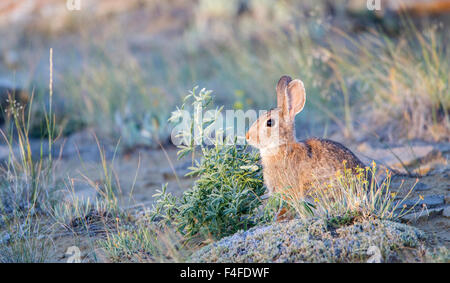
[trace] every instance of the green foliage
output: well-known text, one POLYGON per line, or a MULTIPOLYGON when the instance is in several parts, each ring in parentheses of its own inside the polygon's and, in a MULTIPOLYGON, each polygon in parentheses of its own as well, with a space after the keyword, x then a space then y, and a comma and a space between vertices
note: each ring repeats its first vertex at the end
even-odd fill
MULTIPOLYGON (((199 177, 193 188, 184 192, 182 197, 178 199, 166 192, 166 186, 153 197, 157 198, 152 214, 153 219, 160 219, 162 223, 173 225, 186 237, 190 239, 196 236, 210 237, 217 239, 230 235, 242 229, 248 229, 263 219, 258 214, 258 208, 261 204, 260 196, 264 194, 263 180, 260 166, 258 164, 259 154, 248 151, 246 146, 241 147, 234 144, 226 145, 216 136, 212 147, 200 145, 202 156, 199 162, 195 160, 189 175, 199 177)), ((202 134, 202 138, 209 137, 211 126, 217 121, 212 118, 198 124, 193 120, 189 131, 181 134, 186 144, 180 146, 179 156, 191 153, 194 159, 196 137, 193 132, 196 126, 202 134)), ((212 99, 209 92, 203 89, 197 95, 195 87, 181 108, 185 108, 187 102, 192 98, 192 105, 195 111, 208 106, 212 99)), ((172 117, 178 117, 179 113, 175 112, 172 117)))

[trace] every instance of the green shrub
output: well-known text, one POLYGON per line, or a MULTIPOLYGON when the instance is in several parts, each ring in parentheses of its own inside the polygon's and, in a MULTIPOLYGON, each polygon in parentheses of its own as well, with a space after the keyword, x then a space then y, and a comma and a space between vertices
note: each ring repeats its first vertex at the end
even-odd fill
MULTIPOLYGON (((258 208, 261 204, 261 197, 265 191, 261 169, 258 163, 259 157, 257 153, 248 151, 246 146, 226 145, 217 137, 209 139, 214 143, 212 147, 200 145, 202 157, 199 161, 195 161, 188 175, 199 176, 193 188, 184 192, 182 197, 178 199, 167 192, 165 187, 155 195, 156 199, 156 204, 153 208, 151 215, 152 219, 160 219, 160 223, 173 225, 188 239, 198 236, 217 239, 233 234, 242 229, 248 229, 258 223, 263 218, 258 213, 258 208)), ((202 134, 202 138, 210 137, 211 125, 217 120, 213 118, 198 124, 192 119, 190 131, 180 134, 186 144, 180 145, 179 157, 191 153, 194 161, 195 147, 194 132, 196 127, 202 134)), ((193 111, 197 111, 208 107, 212 100, 210 92, 203 89, 197 94, 195 87, 190 95, 186 98, 182 107, 178 111, 174 112, 171 120, 176 122, 179 115, 179 111, 184 109, 188 102, 192 100, 193 111)), ((220 113, 220 108, 216 113, 220 113)))

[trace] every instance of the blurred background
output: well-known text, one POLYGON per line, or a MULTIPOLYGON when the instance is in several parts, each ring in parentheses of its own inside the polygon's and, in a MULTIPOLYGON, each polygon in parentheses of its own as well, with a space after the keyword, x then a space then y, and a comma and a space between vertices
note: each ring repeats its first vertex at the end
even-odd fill
POLYGON ((46 132, 43 114, 49 91, 49 48, 53 48, 53 66, 54 100, 58 131, 65 135, 93 127, 98 135, 120 140, 123 146, 132 148, 138 145, 153 146, 158 141, 166 142, 171 130, 166 120, 188 91, 197 85, 214 91, 217 104, 236 109, 265 109, 275 106, 274 88, 279 77, 284 74, 303 79, 309 97, 306 109, 298 118, 298 137, 312 136, 331 137, 339 140, 401 142, 408 140, 442 141, 450 138, 449 121, 450 95, 448 87, 450 62, 447 49, 450 0, 384 0, 376 1, 356 0, 322 1, 262 0, 129 0, 2 0, 0 4, 0 92, 3 107, 9 91, 14 90, 17 100, 25 104, 34 92, 33 120, 30 134, 40 138, 46 132))
POLYGON ((449 48, 450 0, 132 0, 0 0, 0 136, 0 262, 67 261, 67 248, 74 245, 80 247, 88 261, 107 261, 97 255, 98 240, 104 239, 106 229, 111 251, 116 251, 115 239, 134 244, 140 252, 144 241, 140 237, 150 227, 146 223, 139 234, 116 233, 125 227, 135 233, 134 219, 142 219, 142 213, 156 202, 154 198, 162 187, 177 198, 195 186, 196 177, 186 176, 195 160, 202 158, 202 153, 177 160, 177 149, 170 144, 171 125, 166 121, 194 86, 213 90, 216 106, 224 105, 226 109, 269 109, 276 105, 275 86, 282 74, 303 80, 307 94, 307 103, 303 112, 296 117, 298 139, 313 136, 329 138, 341 142, 350 149, 368 166, 375 159, 381 175, 386 167, 417 175, 392 177, 391 186, 401 194, 414 186, 410 201, 428 209, 414 226, 421 228, 447 247, 450 242, 450 167, 448 162, 450 155, 450 61, 449 48), (116 217, 120 211, 126 212, 120 220, 116 217))

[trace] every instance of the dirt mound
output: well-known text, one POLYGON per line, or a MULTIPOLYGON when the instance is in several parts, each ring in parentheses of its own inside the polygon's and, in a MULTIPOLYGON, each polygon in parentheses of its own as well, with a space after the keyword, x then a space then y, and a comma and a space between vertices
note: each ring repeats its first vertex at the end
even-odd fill
POLYGON ((425 233, 416 228, 402 224, 388 221, 367 221, 334 229, 330 227, 322 220, 293 220, 291 221, 254 228, 223 239, 218 242, 208 245, 192 256, 192 261, 199 262, 324 262, 365 262, 369 260, 377 262, 395 262, 400 260, 403 248, 419 248, 425 240, 425 233))

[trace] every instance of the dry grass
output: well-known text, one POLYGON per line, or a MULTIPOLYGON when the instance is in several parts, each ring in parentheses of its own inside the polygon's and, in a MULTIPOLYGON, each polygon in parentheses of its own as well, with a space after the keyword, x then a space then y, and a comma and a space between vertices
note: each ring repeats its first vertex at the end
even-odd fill
POLYGON ((194 248, 186 244, 183 236, 167 227, 163 228, 158 227, 155 223, 149 221, 150 217, 143 217, 132 223, 124 221, 118 218, 115 229, 108 233, 106 239, 98 241, 98 246, 104 249, 109 259, 114 262, 183 262, 187 261, 194 248))
MULTIPOLYGON (((198 84, 215 90, 220 104, 239 109, 272 107, 274 102, 273 84, 283 74, 299 77, 305 82, 309 104, 299 119, 303 135, 328 136, 330 129, 337 129, 347 136, 359 136, 362 130, 371 136, 375 130, 384 139, 412 139, 445 140, 449 135, 449 93, 448 89, 449 55, 445 47, 448 41, 444 28, 438 25, 419 29, 406 20, 399 24, 400 35, 390 37, 375 28, 369 32, 353 33, 348 30, 351 20, 342 16, 342 12, 337 8, 335 18, 329 17, 327 1, 303 1, 299 3, 292 1, 251 1, 241 7, 238 1, 200 1, 196 4, 186 7, 177 2, 173 9, 181 9, 183 20, 190 24, 181 24, 170 16, 154 19, 161 30, 149 32, 145 27, 154 25, 131 20, 139 13, 132 9, 120 16, 113 14, 105 26, 103 17, 87 17, 81 13, 75 28, 54 36, 62 42, 55 52, 60 68, 55 87, 55 97, 61 109, 56 120, 70 133, 82 127, 95 126, 98 134, 122 138, 122 145, 129 148, 138 145, 151 146, 167 138, 170 131, 166 122, 171 110, 186 90, 198 84), (165 34, 172 28, 176 30, 177 36, 165 34), (123 28, 122 20, 134 23, 123 28), (99 27, 102 31, 100 36, 93 26, 99 27), (345 27, 344 32, 332 27, 345 27)), ((149 2, 140 7, 148 13, 160 9, 170 15, 170 7, 164 3, 153 4, 149 2)))
POLYGON ((352 43, 352 47, 347 50, 335 47, 333 53, 333 59, 339 71, 343 73, 350 85, 359 92, 360 100, 368 102, 361 115, 379 132, 382 137, 391 141, 400 139, 447 140, 450 135, 450 91, 448 87, 450 75, 450 57, 445 47, 449 39, 443 32, 444 27, 434 26, 420 31, 412 23, 405 23, 404 34, 397 39, 391 39, 378 32, 373 31, 357 40, 352 39, 346 33, 338 32, 352 43))

